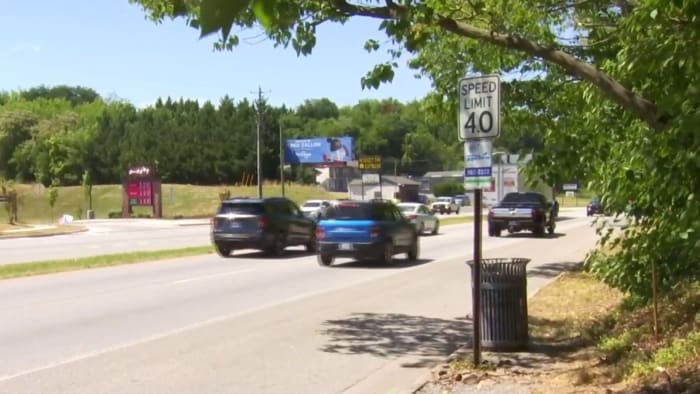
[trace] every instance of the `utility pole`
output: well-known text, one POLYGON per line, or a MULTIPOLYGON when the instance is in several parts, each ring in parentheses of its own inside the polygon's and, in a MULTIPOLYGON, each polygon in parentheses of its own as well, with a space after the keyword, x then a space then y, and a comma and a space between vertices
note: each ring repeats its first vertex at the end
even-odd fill
POLYGON ((279 143, 280 165, 280 173, 281 187, 282 197, 285 197, 285 178, 284 174, 285 158, 285 152, 283 146, 283 135, 282 124, 280 120, 279 125, 279 143))
POLYGON ((263 94, 261 87, 259 85, 258 93, 258 98, 256 106, 256 141, 257 163, 257 194, 258 198, 262 198, 263 196, 262 184, 263 180, 262 170, 261 153, 261 120, 262 116, 263 94))

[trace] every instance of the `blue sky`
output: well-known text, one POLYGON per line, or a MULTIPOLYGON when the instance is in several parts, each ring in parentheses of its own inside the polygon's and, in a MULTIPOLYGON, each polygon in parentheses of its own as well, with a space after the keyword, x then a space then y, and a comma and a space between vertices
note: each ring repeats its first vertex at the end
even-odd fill
POLYGON ((259 85, 271 104, 296 107, 306 99, 327 97, 339 105, 351 105, 362 99, 392 97, 404 102, 424 97, 431 89, 429 79, 414 79, 415 71, 402 67, 391 84, 382 85, 378 90, 361 90, 360 79, 373 65, 389 59, 385 52, 367 53, 362 47, 367 38, 387 39, 382 33, 377 31, 378 21, 362 19, 353 20, 344 26, 336 25, 320 26, 317 47, 311 56, 297 57, 293 49, 274 48, 269 41, 260 42, 254 31, 241 33, 242 44, 232 52, 217 52, 212 49, 213 38, 200 39, 197 31, 186 26, 184 20, 166 21, 159 25, 147 20, 139 6, 130 4, 127 0, 0 0, 0 91, 24 89, 35 86, 64 84, 90 87, 105 97, 115 96, 141 107, 151 104, 159 97, 188 98, 216 102, 227 93, 237 101, 244 98, 253 99, 259 85))

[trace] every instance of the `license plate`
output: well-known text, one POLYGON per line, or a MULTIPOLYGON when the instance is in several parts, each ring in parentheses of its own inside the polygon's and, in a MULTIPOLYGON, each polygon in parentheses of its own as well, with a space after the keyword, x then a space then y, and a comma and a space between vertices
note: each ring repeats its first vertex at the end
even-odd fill
POLYGON ((516 221, 510 221, 509 224, 509 226, 518 226, 518 222, 516 221))
POLYGON ((340 243, 338 247, 339 250, 351 250, 353 249, 353 245, 350 243, 340 243))
POLYGON ((230 225, 231 228, 241 228, 241 223, 237 222, 231 222, 230 225))

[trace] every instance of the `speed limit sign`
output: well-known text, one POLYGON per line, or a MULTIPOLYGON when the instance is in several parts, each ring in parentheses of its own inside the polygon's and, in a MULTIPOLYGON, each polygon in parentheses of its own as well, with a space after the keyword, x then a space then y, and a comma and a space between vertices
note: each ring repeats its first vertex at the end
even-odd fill
POLYGON ((501 122, 500 121, 500 75, 484 75, 486 76, 471 77, 460 80, 459 89, 459 103, 460 107, 459 116, 459 141, 465 141, 486 138, 494 138, 500 135, 501 122))

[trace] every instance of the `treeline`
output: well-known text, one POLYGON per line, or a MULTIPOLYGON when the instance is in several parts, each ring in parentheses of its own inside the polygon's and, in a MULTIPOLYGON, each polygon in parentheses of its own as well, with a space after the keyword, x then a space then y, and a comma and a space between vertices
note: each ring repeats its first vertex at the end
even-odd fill
MULTIPOLYGON (((360 101, 355 106, 339 107, 328 99, 309 99, 297 108, 273 107, 264 101, 234 100, 226 95, 216 104, 185 99, 158 99, 153 106, 139 110, 127 102, 104 99, 91 88, 65 86, 47 87, 42 86, 23 91, 0 93, 0 177, 25 182, 39 182, 45 185, 77 185, 86 171, 95 184, 119 183, 130 165, 145 164, 154 165, 164 182, 202 184, 238 183, 246 175, 256 174, 256 121, 260 115, 263 174, 264 179, 279 179, 280 127, 285 138, 349 135, 355 138, 356 152, 363 154, 378 154, 385 158, 386 171, 422 176, 426 171, 459 169, 463 156, 462 144, 457 141, 456 124, 427 116, 420 101, 401 103, 393 99, 360 101)), ((291 168, 287 174, 289 179, 304 182, 313 181, 313 172, 307 168, 291 168)), ((520 142, 501 138, 501 144, 515 150, 520 142)))

